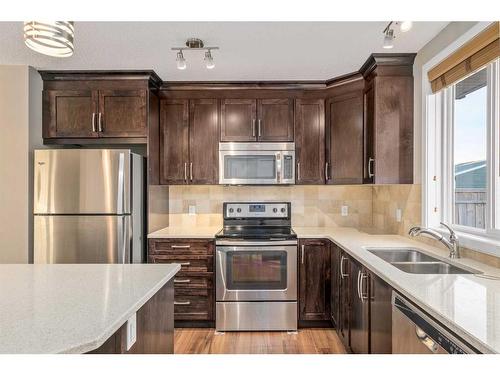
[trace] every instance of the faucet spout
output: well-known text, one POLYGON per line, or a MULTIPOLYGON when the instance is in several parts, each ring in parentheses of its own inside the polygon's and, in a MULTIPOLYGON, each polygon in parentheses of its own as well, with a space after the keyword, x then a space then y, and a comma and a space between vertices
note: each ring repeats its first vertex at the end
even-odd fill
POLYGON ((425 228, 416 226, 411 228, 408 233, 410 236, 415 237, 421 235, 425 235, 428 237, 435 239, 439 241, 447 247, 450 252, 449 255, 450 258, 455 259, 460 258, 459 246, 458 239, 455 232, 447 224, 441 223, 444 227, 448 229, 450 233, 449 239, 445 238, 442 234, 433 229, 429 228, 425 228))

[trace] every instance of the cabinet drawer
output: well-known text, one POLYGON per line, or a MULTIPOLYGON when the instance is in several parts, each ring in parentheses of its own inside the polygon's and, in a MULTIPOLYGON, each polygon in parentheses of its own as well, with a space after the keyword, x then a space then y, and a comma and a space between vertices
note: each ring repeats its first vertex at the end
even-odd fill
POLYGON ((179 240, 176 239, 172 240, 150 240, 149 245, 149 253, 153 255, 209 255, 213 254, 212 241, 206 240, 179 240))
POLYGON ((196 289, 208 289, 212 288, 213 281, 213 277, 202 277, 186 275, 187 276, 177 274, 174 279, 174 283, 175 291, 180 290, 191 289, 195 288, 196 289))
POLYGON ((176 284, 174 287, 174 292, 175 298, 179 298, 182 299, 182 297, 191 296, 195 296, 208 297, 212 295, 212 289, 206 288, 179 288, 176 284))
POLYGON ((213 272, 213 255, 156 255, 149 258, 151 263, 178 263, 182 266, 180 272, 184 273, 195 272, 213 272))
POLYGON ((210 320, 212 317, 212 309, 209 297, 199 296, 178 295, 174 297, 174 320, 210 320))

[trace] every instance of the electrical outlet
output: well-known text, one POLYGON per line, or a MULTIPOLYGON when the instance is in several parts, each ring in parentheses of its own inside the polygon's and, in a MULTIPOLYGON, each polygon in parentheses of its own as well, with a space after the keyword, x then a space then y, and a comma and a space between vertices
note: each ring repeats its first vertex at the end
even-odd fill
POLYGON ((126 349, 128 351, 135 344, 137 336, 137 334, 136 313, 135 313, 128 319, 126 329, 127 336, 126 349))
POLYGON ((341 208, 341 216, 348 216, 348 206, 346 205, 342 205, 341 208))
POLYGON ((397 222, 401 222, 402 220, 402 210, 399 208, 397 208, 396 211, 396 220, 397 222))
POLYGON ((196 206, 194 205, 189 205, 188 208, 188 214, 191 215, 195 215, 196 213, 196 206))

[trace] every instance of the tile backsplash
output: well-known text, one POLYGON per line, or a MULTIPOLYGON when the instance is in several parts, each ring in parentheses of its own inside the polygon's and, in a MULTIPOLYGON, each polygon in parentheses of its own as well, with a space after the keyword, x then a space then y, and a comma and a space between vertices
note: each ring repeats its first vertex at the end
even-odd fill
POLYGON ((229 201, 290 201, 292 206, 292 226, 346 226, 359 228, 370 227, 372 223, 372 186, 366 186, 275 186, 271 187, 259 186, 225 186, 212 185, 208 186, 169 186, 169 225, 222 226, 222 203, 229 201), (348 205, 348 216, 341 216, 341 205, 348 205), (195 215, 189 215, 189 206, 194 206, 196 211, 195 215))

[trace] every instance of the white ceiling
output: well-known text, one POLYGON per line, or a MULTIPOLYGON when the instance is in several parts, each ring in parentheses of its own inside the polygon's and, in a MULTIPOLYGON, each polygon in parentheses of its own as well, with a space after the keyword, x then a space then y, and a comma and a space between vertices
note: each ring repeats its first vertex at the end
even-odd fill
POLYGON ((417 52, 446 26, 448 22, 415 22, 412 30, 403 34, 396 28, 395 47, 391 50, 382 49, 383 30, 387 22, 75 22, 75 54, 68 58, 54 58, 41 55, 28 49, 23 43, 22 22, 0 22, 0 64, 27 64, 39 69, 154 69, 163 80, 211 81, 216 80, 325 80, 358 70, 372 52, 417 52), (185 51, 188 68, 183 71, 176 69, 175 54, 170 48, 176 46, 182 46, 188 37, 197 37, 203 39, 206 46, 220 46, 220 51, 212 51, 217 66, 211 70, 204 68, 202 51, 185 51))

